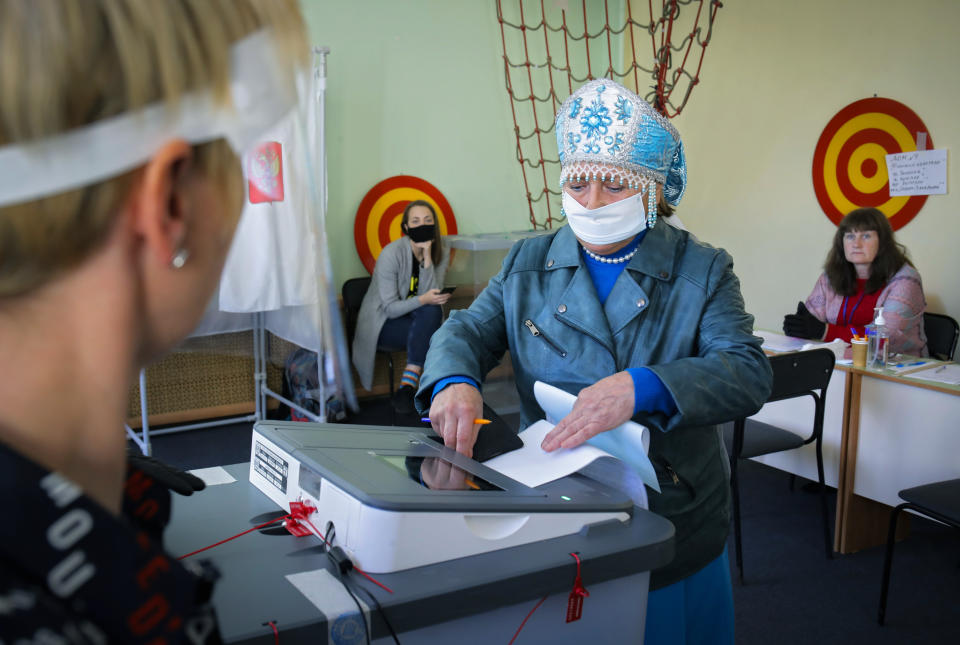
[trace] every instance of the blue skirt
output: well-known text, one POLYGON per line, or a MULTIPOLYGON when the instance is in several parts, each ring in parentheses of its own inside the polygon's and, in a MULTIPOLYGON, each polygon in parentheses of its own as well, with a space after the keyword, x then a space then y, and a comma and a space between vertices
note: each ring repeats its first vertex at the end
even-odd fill
POLYGON ((722 554, 699 571, 671 585, 648 594, 644 645, 734 645, 734 620, 732 590, 727 553, 725 549, 722 554))

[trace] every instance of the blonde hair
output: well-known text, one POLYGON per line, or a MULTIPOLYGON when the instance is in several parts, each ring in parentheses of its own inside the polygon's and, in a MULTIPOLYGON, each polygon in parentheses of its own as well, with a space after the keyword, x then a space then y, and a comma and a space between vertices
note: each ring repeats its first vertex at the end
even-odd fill
MULTIPOLYGON (((229 52, 231 44, 262 27, 272 27, 287 59, 302 59, 307 53, 302 20, 295 0, 0 0, 0 146, 43 138, 160 101, 174 106, 185 93, 210 87, 217 99, 228 102, 229 52)), ((137 169, 117 177, 91 186, 0 209, 0 299, 24 295, 86 259, 105 240, 137 169)), ((225 141, 220 140, 193 147, 195 167, 234 195, 239 192, 236 157, 225 141)))

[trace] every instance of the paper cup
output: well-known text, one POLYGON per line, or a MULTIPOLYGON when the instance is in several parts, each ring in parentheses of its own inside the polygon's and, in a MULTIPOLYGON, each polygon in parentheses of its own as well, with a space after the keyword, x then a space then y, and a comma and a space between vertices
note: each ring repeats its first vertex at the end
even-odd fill
POLYGON ((851 340, 852 354, 852 360, 853 366, 862 368, 866 366, 867 349, 868 341, 866 340, 851 340))

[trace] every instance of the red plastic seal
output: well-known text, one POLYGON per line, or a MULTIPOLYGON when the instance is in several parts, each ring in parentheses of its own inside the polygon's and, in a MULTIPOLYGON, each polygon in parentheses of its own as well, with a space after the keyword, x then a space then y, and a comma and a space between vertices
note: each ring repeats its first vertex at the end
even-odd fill
POLYGON ((566 622, 569 623, 580 619, 582 615, 582 610, 584 598, 589 597, 589 593, 583 585, 581 575, 581 561, 576 553, 569 554, 576 559, 577 565, 577 572, 573 587, 568 598, 568 603, 566 615, 566 622))

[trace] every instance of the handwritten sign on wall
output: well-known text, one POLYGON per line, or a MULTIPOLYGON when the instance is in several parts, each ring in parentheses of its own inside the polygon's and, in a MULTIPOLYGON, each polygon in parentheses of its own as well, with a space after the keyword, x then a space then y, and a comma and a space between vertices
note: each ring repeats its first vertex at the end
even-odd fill
POLYGON ((946 194, 947 174, 947 155, 945 149, 935 150, 914 151, 885 155, 889 181, 890 197, 902 196, 946 194))

